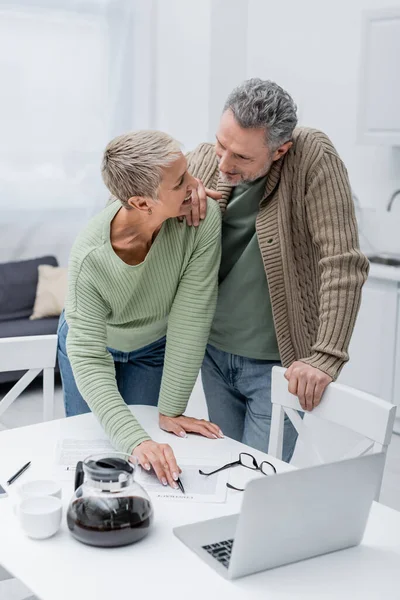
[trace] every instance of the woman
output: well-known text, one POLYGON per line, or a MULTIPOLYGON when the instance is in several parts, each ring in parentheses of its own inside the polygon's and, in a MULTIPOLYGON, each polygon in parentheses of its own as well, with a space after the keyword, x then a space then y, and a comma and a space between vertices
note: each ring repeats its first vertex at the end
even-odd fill
POLYGON ((71 253, 69 267, 69 284, 65 312, 60 319, 58 334, 58 355, 63 385, 66 416, 72 416, 92 410, 115 446, 121 451, 136 456, 142 466, 148 470, 152 467, 162 483, 176 488, 180 470, 170 446, 153 442, 128 409, 127 404, 158 405, 160 428, 185 437, 187 432, 196 432, 208 437, 223 437, 219 427, 208 422, 182 416, 200 369, 216 304, 218 270, 220 259, 220 215, 217 203, 210 201, 206 217, 196 229, 180 219, 191 211, 191 195, 199 184, 187 171, 187 164, 177 142, 167 135, 156 131, 140 131, 115 138, 106 148, 102 165, 103 180, 116 200, 95 217, 77 239, 71 253))

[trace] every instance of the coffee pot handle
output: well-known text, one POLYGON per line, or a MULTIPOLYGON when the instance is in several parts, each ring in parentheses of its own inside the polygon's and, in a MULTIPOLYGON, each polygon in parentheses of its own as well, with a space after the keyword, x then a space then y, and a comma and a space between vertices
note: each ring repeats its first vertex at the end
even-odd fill
POLYGON ((75 476, 74 489, 75 491, 83 484, 84 480, 84 476, 83 465, 82 461, 79 461, 76 466, 75 476))

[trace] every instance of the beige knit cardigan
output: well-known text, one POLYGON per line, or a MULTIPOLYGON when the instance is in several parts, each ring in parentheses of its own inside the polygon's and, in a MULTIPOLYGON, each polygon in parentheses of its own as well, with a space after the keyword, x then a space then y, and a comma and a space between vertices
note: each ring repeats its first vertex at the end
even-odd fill
MULTIPOLYGON (((348 358, 348 347, 361 301, 361 288, 367 277, 369 266, 367 258, 360 252, 354 207, 346 168, 328 137, 322 132, 307 128, 297 128, 293 135, 293 145, 283 158, 273 163, 267 178, 266 187, 256 222, 256 230, 270 292, 275 327, 281 360, 284 366, 289 366, 294 360, 300 360, 320 369, 335 379, 348 358)), ((228 203, 232 187, 220 181, 216 155, 212 144, 202 144, 187 156, 190 173, 202 180, 205 186, 222 192, 220 206, 223 213, 228 203)))

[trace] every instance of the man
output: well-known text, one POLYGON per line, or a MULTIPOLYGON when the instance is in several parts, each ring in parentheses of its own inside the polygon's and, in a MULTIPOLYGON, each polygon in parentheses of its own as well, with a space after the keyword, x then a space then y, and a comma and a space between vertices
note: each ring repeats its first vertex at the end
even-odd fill
MULTIPOLYGON (((208 346, 202 369, 202 378, 211 421, 217 423, 225 434, 263 451, 267 451, 271 416, 271 370, 276 363, 285 365, 290 393, 297 395, 304 410, 310 411, 319 404, 326 386, 336 378, 348 358, 347 350, 360 303, 362 286, 368 274, 368 261, 359 250, 357 228, 347 172, 329 138, 322 132, 307 128, 297 128, 296 106, 289 94, 273 82, 251 79, 236 88, 227 99, 216 137, 216 145, 202 144, 188 156, 189 171, 203 183, 193 195, 192 221, 196 224, 205 212, 206 188, 220 192, 219 201, 223 215, 221 264, 219 278, 219 298, 208 346)), ((296 433, 291 423, 286 422, 283 459, 289 462, 294 448, 296 433)))

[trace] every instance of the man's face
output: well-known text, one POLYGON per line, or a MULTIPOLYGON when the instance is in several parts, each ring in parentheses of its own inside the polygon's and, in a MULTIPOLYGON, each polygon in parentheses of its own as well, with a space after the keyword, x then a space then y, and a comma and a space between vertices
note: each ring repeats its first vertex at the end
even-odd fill
POLYGON ((265 130, 261 128, 253 129, 244 129, 237 123, 231 111, 228 110, 223 113, 216 136, 216 152, 219 163, 221 177, 225 183, 235 186, 245 182, 251 182, 267 174, 275 157, 271 153, 266 144, 265 134, 265 130))

